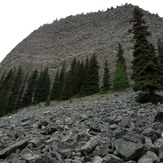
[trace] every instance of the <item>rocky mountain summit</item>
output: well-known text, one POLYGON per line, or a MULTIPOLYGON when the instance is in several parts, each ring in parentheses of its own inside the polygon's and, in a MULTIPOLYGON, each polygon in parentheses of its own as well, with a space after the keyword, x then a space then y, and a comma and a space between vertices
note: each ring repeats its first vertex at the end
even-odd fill
POLYGON ((80 99, 77 102, 72 100, 61 103, 55 103, 50 106, 36 109, 27 108, 13 115, 0 118, 0 162, 5 163, 83 163, 159 163, 163 162, 163 105, 161 104, 154 105, 150 103, 144 104, 139 104, 134 101, 135 94, 132 92, 126 93, 122 93, 119 95, 114 94, 107 97, 104 96, 99 99, 94 100, 80 99))
MULTIPOLYGON (((64 62, 68 66, 74 57, 80 60, 84 60, 87 56, 90 57, 94 53, 97 55, 100 66, 103 67, 105 59, 108 59, 112 72, 115 66, 116 54, 118 47, 118 42, 122 44, 125 52, 125 58, 127 62, 128 72, 132 71, 131 70, 132 52, 133 45, 132 34, 128 32, 132 26, 130 22, 132 18, 132 14, 134 6, 126 4, 126 5, 118 7, 114 9, 112 8, 105 11, 101 11, 94 13, 82 14, 74 16, 70 16, 64 19, 56 20, 51 24, 46 24, 34 31, 14 48, 6 57, 1 63, 0 67, 2 71, 10 69, 16 67, 21 67, 27 71, 33 71, 36 69, 40 70, 48 66, 51 72, 55 72, 57 68, 62 66, 64 62)), ((146 11, 143 11, 144 17, 147 22, 149 29, 152 34, 150 38, 149 37, 157 50, 157 39, 163 35, 163 18, 161 18, 156 14, 152 14, 146 11)))

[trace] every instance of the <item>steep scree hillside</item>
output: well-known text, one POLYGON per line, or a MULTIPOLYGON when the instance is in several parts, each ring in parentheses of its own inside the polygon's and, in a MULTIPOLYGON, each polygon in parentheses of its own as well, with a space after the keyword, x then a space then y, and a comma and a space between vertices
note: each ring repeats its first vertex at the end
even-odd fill
MULTIPOLYGON (((48 66, 50 71, 53 72, 64 63, 68 66, 74 57, 78 59, 83 60, 88 56, 89 58, 94 52, 97 56, 101 69, 103 68, 103 64, 105 59, 107 58, 113 72, 116 58, 116 53, 118 46, 118 41, 122 44, 125 51, 125 57, 127 62, 128 72, 131 73, 131 65, 132 57, 133 41, 132 39, 133 35, 129 31, 132 26, 130 22, 132 18, 133 5, 125 5, 112 9, 108 9, 107 11, 103 12, 100 11, 95 13, 82 14, 74 16, 70 16, 66 18, 60 20, 56 20, 51 24, 47 24, 42 26, 37 30, 34 31, 14 48, 6 57, 1 63, 1 71, 8 70, 15 67, 21 67, 27 71, 32 71, 36 69, 40 70, 48 66)), ((149 38, 157 49, 157 40, 163 33, 163 18, 160 18, 158 15, 152 14, 144 10, 144 17, 150 27, 149 29, 152 34, 153 35, 149 38)))

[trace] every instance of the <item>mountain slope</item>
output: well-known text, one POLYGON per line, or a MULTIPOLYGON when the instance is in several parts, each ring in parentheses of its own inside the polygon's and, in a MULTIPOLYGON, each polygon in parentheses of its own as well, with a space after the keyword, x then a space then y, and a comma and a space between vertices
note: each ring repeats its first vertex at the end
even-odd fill
MULTIPOLYGON (((74 16, 70 16, 64 19, 54 21, 52 24, 48 24, 44 25, 37 30, 33 31, 30 35, 17 45, 6 57, 1 63, 1 69, 2 71, 21 66, 24 70, 28 71, 32 71, 36 69, 42 69, 48 66, 51 72, 53 72, 65 62, 67 66, 72 60, 75 57, 82 60, 90 56, 94 53, 98 56, 98 60, 102 68, 105 60, 107 57, 109 64, 110 62, 111 71, 113 71, 115 63, 116 57, 116 52, 118 48, 118 42, 121 43, 125 51, 125 57, 127 61, 128 70, 129 74, 131 70, 132 52, 132 47, 133 45, 132 34, 128 32, 131 27, 132 12, 134 7, 133 5, 126 5, 115 8, 117 9, 109 9, 105 12, 89 13, 85 15, 83 14, 74 16)), ((150 39, 157 49, 157 40, 163 33, 163 18, 161 18, 157 15, 151 14, 148 12, 144 11, 145 18, 150 27, 149 29, 152 34, 150 39)))

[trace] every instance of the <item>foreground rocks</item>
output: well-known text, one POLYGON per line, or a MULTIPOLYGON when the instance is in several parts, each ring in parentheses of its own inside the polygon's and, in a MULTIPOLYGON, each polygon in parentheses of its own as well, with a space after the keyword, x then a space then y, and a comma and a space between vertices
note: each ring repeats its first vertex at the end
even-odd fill
POLYGON ((146 104, 139 104, 134 101, 134 93, 129 93, 118 96, 104 97, 99 100, 92 101, 79 99, 78 102, 68 101, 58 104, 54 104, 53 106, 41 109, 36 106, 35 109, 25 109, 18 113, 7 117, 0 118, 0 163, 82 163, 156 163, 163 162, 163 122, 162 118, 163 112, 163 105, 159 104, 158 105, 146 104))

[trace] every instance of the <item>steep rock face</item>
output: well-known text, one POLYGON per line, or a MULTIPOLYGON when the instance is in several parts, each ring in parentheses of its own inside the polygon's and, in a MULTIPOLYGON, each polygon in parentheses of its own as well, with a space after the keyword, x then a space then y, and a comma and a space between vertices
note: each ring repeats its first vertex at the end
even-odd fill
MULTIPOLYGON (((64 19, 54 21, 52 24, 48 24, 44 25, 37 30, 33 31, 30 35, 17 45, 6 57, 0 64, 1 70, 8 70, 15 67, 21 67, 25 70, 32 71, 36 69, 40 70, 48 66, 50 71, 53 72, 64 63, 68 66, 74 57, 78 59, 83 60, 88 56, 89 58, 94 52, 97 56, 102 70, 103 64, 105 59, 107 59, 113 72, 116 59, 116 53, 118 46, 118 42, 121 43, 125 51, 125 57, 127 62, 128 72, 131 73, 132 50, 133 42, 132 38, 133 34, 129 33, 129 29, 131 29, 131 25, 132 13, 134 6, 130 5, 126 5, 124 6, 118 7, 115 9, 109 9, 104 12, 90 13, 85 15, 83 14, 74 16, 70 16, 64 19)), ((151 14, 148 12, 144 11, 144 17, 150 27, 149 29, 152 34, 150 38, 152 42, 156 47, 157 43, 157 38, 163 34, 163 19, 157 15, 151 14)))

